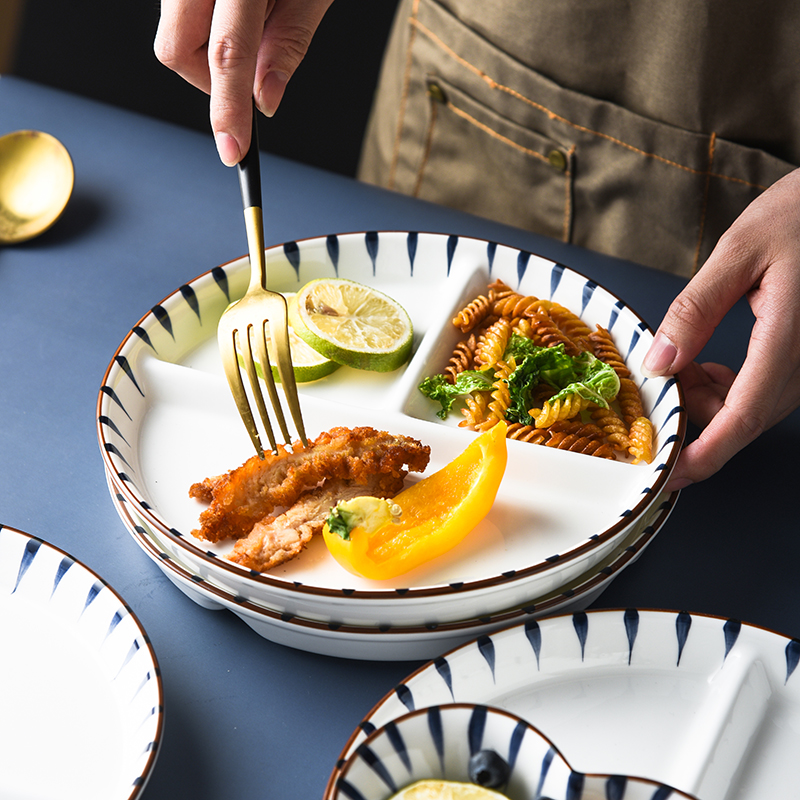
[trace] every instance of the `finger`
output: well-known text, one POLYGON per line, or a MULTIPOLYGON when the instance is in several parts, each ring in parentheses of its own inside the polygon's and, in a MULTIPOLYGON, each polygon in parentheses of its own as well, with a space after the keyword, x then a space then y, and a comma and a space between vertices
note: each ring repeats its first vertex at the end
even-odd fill
POLYGON ((218 0, 214 8, 209 40, 208 58, 211 81, 210 119, 220 158, 227 165, 235 165, 247 151, 250 141, 252 118, 252 100, 257 57, 269 0, 218 0))
MULTIPOLYGON (((682 451, 667 487, 672 490, 704 480, 714 474, 730 459, 767 429, 784 417, 797 404, 784 398, 788 386, 794 390, 798 360, 797 348, 793 344, 793 337, 782 335, 782 322, 777 323, 779 330, 773 330, 774 321, 756 323, 745 362, 729 389, 724 403, 695 440, 682 451)), ((727 373, 719 371, 716 376, 724 380, 727 373)))
POLYGON ((736 376, 734 372, 728 368, 720 365, 710 364, 699 365, 694 361, 679 373, 684 393, 685 406, 690 419, 696 426, 705 427, 724 405, 730 388, 736 376))
POLYGON ((654 340, 644 358, 642 367, 645 375, 652 378, 678 372, 695 359, 727 312, 753 285, 757 278, 760 261, 752 259, 748 250, 738 248, 736 241, 723 237, 703 267, 671 304, 655 335, 654 340))
POLYGON ((267 116, 272 116, 280 104, 288 82, 305 56, 315 33, 321 21, 333 0, 304 0, 300 2, 286 3, 279 0, 270 11, 265 24, 259 50, 255 78, 255 97, 260 110, 267 116))
POLYGON ((208 61, 208 42, 214 5, 214 0, 162 0, 160 17, 154 44, 154 51, 159 61, 182 77, 188 82, 206 93, 210 93, 211 83, 208 61))

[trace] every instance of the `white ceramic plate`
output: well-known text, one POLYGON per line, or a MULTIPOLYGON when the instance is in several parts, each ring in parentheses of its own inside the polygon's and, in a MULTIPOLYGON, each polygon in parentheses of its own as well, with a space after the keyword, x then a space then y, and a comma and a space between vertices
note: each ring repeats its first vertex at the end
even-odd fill
MULTIPOLYGON (((532 621, 477 639, 422 667, 383 698, 356 730, 342 753, 340 765, 372 731, 412 710, 445 703, 466 702, 497 706, 524 718, 556 745, 573 769, 588 773, 635 775, 664 783, 705 800, 761 800, 765 798, 798 796, 796 761, 800 746, 800 642, 737 621, 680 612, 619 610, 585 612, 532 621)), ((326 796, 328 800, 339 769, 334 768, 326 796)))
POLYGON ((330 558, 321 542, 313 543, 301 557, 264 575, 247 571, 221 558, 231 544, 209 545, 190 536, 202 507, 186 494, 191 483, 240 465, 252 450, 221 372, 215 334, 217 320, 228 303, 245 291, 250 268, 245 258, 203 274, 155 306, 130 332, 109 365, 98 401, 98 433, 105 464, 115 488, 139 508, 152 527, 172 539, 198 574, 213 578, 234 593, 280 611, 322 621, 336 618, 348 624, 375 624, 389 617, 403 625, 425 624, 435 609, 437 623, 484 616, 555 590, 603 560, 658 496, 677 458, 686 424, 675 379, 646 381, 637 370, 652 334, 630 308, 593 282, 560 265, 518 250, 477 240, 435 234, 369 233, 334 236, 288 244, 267 251, 271 287, 293 292, 313 277, 338 275, 374 285, 399 300, 411 314, 415 327, 415 353, 409 364, 392 374, 377 374, 342 368, 326 379, 300 387, 304 418, 311 437, 335 425, 369 425, 414 436, 432 447, 429 473, 444 465, 464 449, 475 434, 436 418, 434 405, 416 390, 422 377, 442 370, 457 336, 449 321, 455 311, 497 277, 524 293, 551 298, 578 312, 589 323, 609 327, 631 368, 657 432, 657 456, 648 467, 612 462, 510 441, 508 470, 493 510, 468 538, 446 556, 390 582, 371 582, 349 575, 330 558))
POLYGON ((329 656, 370 660, 423 660, 432 658, 477 636, 489 633, 524 619, 537 618, 550 614, 588 608, 622 571, 636 561, 664 524, 674 508, 676 495, 670 495, 654 506, 652 514, 646 517, 648 524, 642 531, 634 530, 622 542, 619 547, 596 568, 550 595, 535 599, 527 605, 478 619, 465 619, 456 623, 434 624, 412 627, 392 625, 352 626, 335 621, 324 623, 278 612, 242 598, 196 573, 172 552, 171 541, 154 531, 120 493, 111 493, 118 513, 133 538, 176 587, 196 603, 211 610, 227 609, 239 617, 257 633, 270 641, 303 650, 329 656))
POLYGON ((126 604, 101 578, 61 550, 18 530, 0 526, 0 634, 3 652, 0 667, 0 797, 63 800, 129 800, 140 796, 154 767, 162 735, 163 703, 159 668, 147 636, 126 604))
POLYGON ((354 751, 342 768, 332 792, 331 800, 388 800, 404 787, 426 779, 474 783, 494 789, 510 800, 530 800, 537 798, 556 800, 698 800, 671 787, 633 776, 613 775, 587 775, 572 769, 552 742, 524 720, 506 711, 479 704, 460 703, 431 706, 399 717, 371 734, 354 751), (471 768, 472 759, 484 757, 487 752, 499 757, 499 763, 485 762, 475 769, 471 768))

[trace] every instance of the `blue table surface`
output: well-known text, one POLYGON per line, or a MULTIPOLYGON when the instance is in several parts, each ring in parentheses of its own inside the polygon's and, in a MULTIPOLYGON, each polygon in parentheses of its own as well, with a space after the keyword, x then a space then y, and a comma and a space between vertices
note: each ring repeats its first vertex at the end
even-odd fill
MULTIPOLYGON (((163 743, 145 795, 150 800, 185 797, 201 800, 320 797, 346 739, 379 699, 419 664, 412 662, 385 663, 338 659, 299 651, 263 640, 232 614, 203 610, 177 590, 131 539, 111 504, 96 437, 95 404, 103 373, 122 338, 148 309, 188 280, 245 252, 245 242, 236 174, 219 163, 211 137, 6 76, 0 78, 0 134, 26 128, 48 131, 63 141, 74 159, 76 180, 73 198, 60 222, 38 239, 0 251, 0 523, 42 538, 62 548, 100 574, 130 605, 149 635, 161 667, 166 709, 163 743)), ((669 521, 638 563, 621 573, 594 607, 665 608, 730 617, 800 638, 800 538, 793 499, 800 418, 797 412, 756 441, 712 478, 683 492, 669 521)), ((332 233, 369 230, 437 231, 486 238, 538 253, 585 273, 625 299, 655 328, 684 280, 263 154, 262 161, 267 245, 332 233)), ((728 315, 703 357, 736 366, 743 360, 753 316, 742 303, 728 315)))

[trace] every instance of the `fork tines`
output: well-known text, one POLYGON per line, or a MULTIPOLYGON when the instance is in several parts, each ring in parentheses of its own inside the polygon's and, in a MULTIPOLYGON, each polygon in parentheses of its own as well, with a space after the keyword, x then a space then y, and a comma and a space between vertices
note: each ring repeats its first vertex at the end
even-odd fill
MULTIPOLYGON (((238 354, 241 353, 241 361, 248 378, 249 390, 268 438, 272 452, 276 453, 278 449, 272 423, 263 394, 255 360, 259 362, 273 411, 285 443, 291 445, 291 437, 275 382, 266 342, 267 326, 272 324, 266 318, 260 325, 248 323, 245 329, 231 328, 223 349, 232 353, 234 357, 222 357, 227 378, 240 415, 257 453, 263 457, 264 450, 247 391, 242 377, 238 354)), ((303 444, 307 443, 292 373, 289 380, 282 383, 298 434, 303 444)), ((279 376, 283 377, 281 358, 277 356, 279 376)), ((276 329, 282 328, 279 322, 276 329)), ((289 370, 293 369, 289 361, 289 370)))

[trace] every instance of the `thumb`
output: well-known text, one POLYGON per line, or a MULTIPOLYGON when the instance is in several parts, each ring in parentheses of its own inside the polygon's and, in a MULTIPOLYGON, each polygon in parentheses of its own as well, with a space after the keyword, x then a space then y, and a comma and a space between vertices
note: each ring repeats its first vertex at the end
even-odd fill
POLYGON ((751 288, 752 282, 749 269, 741 269, 741 259, 733 257, 721 241, 702 268, 672 302, 656 333, 653 341, 643 360, 642 371, 645 376, 651 378, 674 374, 681 371, 694 360, 709 340, 722 319, 738 300, 751 288))

